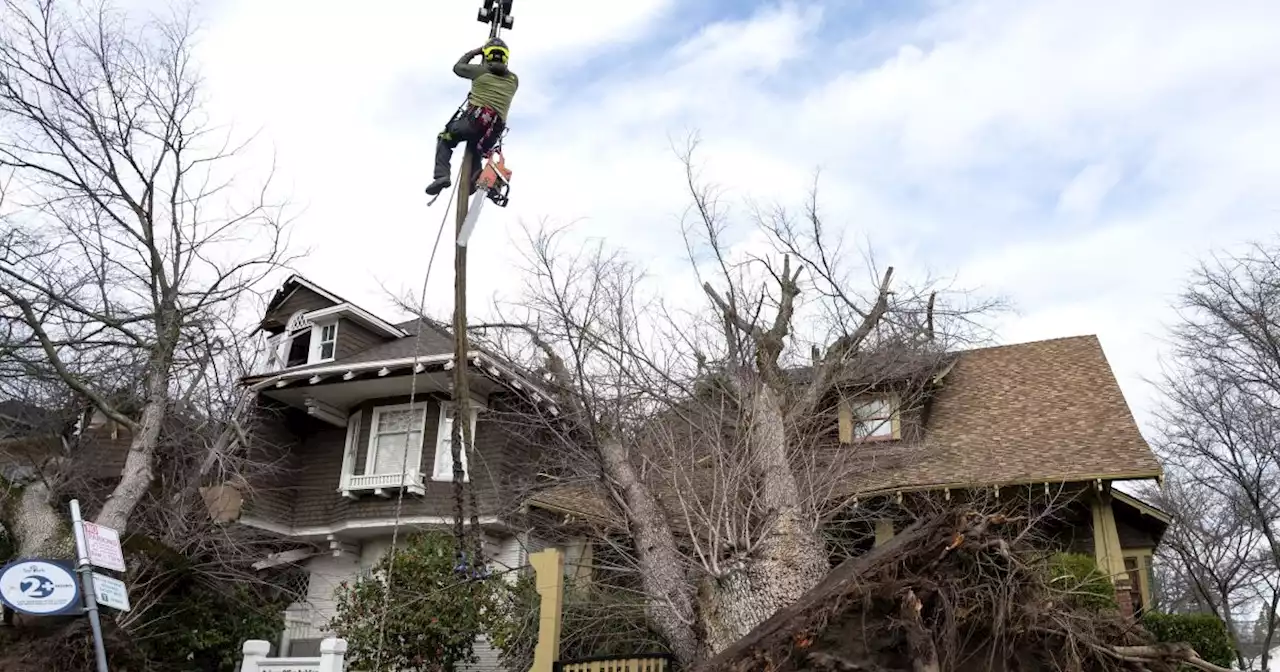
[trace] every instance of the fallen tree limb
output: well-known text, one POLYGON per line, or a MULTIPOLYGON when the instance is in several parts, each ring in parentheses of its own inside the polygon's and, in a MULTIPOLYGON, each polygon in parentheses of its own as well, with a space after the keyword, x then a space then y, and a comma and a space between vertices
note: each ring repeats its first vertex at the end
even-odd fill
POLYGON ((1034 521, 972 511, 951 510, 915 524, 869 552, 837 567, 816 587, 712 659, 695 668, 695 672, 802 672, 812 670, 908 670, 915 672, 1013 670, 1070 670, 1080 672, 1174 672, 1180 663, 1207 672, 1227 670, 1203 659, 1187 644, 1156 643, 1149 634, 1113 609, 1100 608, 1076 599, 1076 592, 1053 581, 1043 548, 1032 543, 1028 528, 1034 521))

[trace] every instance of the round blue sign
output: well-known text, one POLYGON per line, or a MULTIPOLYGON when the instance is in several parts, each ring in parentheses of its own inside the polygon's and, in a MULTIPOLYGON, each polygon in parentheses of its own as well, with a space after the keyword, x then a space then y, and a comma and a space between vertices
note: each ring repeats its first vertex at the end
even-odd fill
POLYGON ((65 563, 55 561, 35 560, 21 560, 9 564, 0 571, 0 600, 16 611, 32 615, 52 615, 64 613, 79 607, 80 590, 75 575, 65 563))

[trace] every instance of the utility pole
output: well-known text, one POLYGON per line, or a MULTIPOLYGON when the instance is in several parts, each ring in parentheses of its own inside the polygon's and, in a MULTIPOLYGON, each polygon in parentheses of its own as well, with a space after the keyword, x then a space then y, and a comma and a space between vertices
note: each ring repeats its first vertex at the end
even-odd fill
MULTIPOLYGON (((473 441, 472 435, 469 384, 467 372, 469 346, 467 329, 466 294, 467 264, 467 246, 455 244, 455 280, 453 328, 455 337, 455 359, 453 388, 454 416, 451 437, 455 502, 455 538, 464 551, 475 554, 479 549, 465 548, 463 528, 464 509, 462 456, 473 441)), ((469 142, 462 163, 457 204, 455 235, 460 238, 468 212, 468 200, 471 194, 473 165, 478 159, 469 142)), ((468 564, 478 562, 479 557, 471 557, 468 564)), ((471 530, 473 535, 478 534, 478 530, 471 530)))

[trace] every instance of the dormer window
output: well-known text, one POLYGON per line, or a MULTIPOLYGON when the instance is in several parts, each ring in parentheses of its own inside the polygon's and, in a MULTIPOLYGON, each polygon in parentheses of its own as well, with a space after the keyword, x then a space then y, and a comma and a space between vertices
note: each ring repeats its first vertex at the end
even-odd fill
POLYGON ((288 355, 286 361, 286 367, 291 367, 304 365, 309 362, 311 349, 310 344, 311 331, 307 330, 302 332, 289 335, 289 344, 288 355))
POLYGON ((267 370, 276 370, 331 361, 336 358, 336 349, 338 330, 338 319, 332 316, 323 321, 312 321, 305 312, 299 311, 291 315, 284 332, 268 339, 267 343, 268 357, 267 370))
POLYGON ((900 422, 896 399, 889 395, 850 399, 841 399, 839 406, 839 439, 841 443, 849 443, 871 441, 892 440, 901 438, 900 422))

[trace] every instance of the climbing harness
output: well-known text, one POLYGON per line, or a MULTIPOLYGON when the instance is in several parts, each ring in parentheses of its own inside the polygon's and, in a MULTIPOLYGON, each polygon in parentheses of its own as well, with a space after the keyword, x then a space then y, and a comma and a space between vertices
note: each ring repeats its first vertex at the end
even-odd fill
MULTIPOLYGON (((506 207, 509 201, 508 195, 511 173, 505 166, 501 143, 510 129, 496 111, 487 107, 473 106, 465 99, 446 125, 446 130, 461 119, 469 117, 484 130, 478 139, 465 145, 470 148, 474 148, 476 158, 484 163, 481 169, 473 171, 478 177, 470 182, 470 194, 475 194, 478 189, 482 189, 485 195, 499 207, 506 207), (495 153, 500 157, 496 164, 491 158, 495 153), (492 178, 485 184, 486 174, 492 178)), ((428 207, 434 204, 442 191, 436 193, 428 202, 428 207)), ((472 209, 478 213, 477 201, 473 201, 472 209)), ((449 134, 447 130, 441 133, 441 138, 449 134)), ((465 242, 460 242, 460 246, 465 246, 465 242)), ((511 5, 507 1, 508 10, 511 5)))

